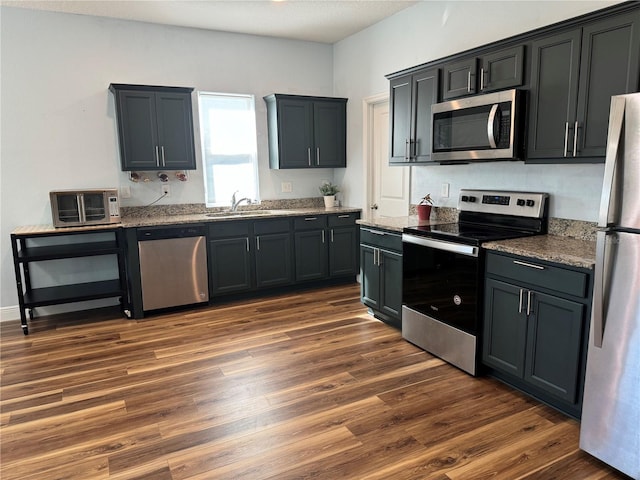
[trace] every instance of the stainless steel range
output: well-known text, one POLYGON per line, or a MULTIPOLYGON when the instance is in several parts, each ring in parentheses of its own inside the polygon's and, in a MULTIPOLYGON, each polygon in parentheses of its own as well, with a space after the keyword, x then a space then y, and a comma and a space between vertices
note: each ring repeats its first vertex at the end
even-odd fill
POLYGON ((483 242, 522 237, 546 233, 548 216, 548 193, 471 190, 461 190, 459 198, 459 222, 453 223, 408 227, 403 230, 403 283, 402 334, 405 339, 433 354, 471 374, 476 376, 479 354, 478 339, 481 329, 484 265, 484 251, 480 248, 483 242))

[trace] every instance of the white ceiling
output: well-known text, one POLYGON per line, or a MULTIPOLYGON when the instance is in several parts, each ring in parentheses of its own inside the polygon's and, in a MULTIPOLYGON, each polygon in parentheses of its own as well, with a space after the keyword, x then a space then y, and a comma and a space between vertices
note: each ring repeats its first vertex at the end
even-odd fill
POLYGON ((1 0, 0 4, 8 6, 139 21, 160 24, 296 39, 332 44, 364 29, 416 3, 416 1, 390 0, 43 0, 1 0))

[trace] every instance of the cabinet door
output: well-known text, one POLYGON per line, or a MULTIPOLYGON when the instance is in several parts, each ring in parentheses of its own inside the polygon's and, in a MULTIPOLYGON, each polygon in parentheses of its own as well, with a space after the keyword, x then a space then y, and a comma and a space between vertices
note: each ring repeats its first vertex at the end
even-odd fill
POLYGON ((598 22, 585 26, 583 30, 577 119, 573 127, 577 126, 575 143, 577 148, 576 155, 580 157, 599 157, 604 158, 605 154, 611 96, 638 91, 640 52, 640 11, 598 22))
POLYGON ((533 42, 532 47, 532 62, 528 152, 528 159, 561 158, 572 155, 572 146, 570 142, 574 126, 572 120, 576 118, 580 40, 580 29, 549 37, 533 42))
POLYGON ((163 92, 157 92, 156 97, 156 104, 159 153, 161 167, 169 169, 196 169, 195 162, 191 100, 191 94, 163 92))
POLYGON ((336 276, 357 275, 359 266, 358 258, 357 229, 354 225, 353 227, 343 227, 330 229, 329 234, 329 275, 333 277, 336 276))
POLYGON ((258 235, 255 239, 255 257, 256 287, 261 288, 290 284, 292 280, 291 255, 291 237, 289 233, 279 233, 275 234, 258 235))
POLYGON ((216 239, 209 242, 210 249, 209 254, 209 264, 210 286, 212 296, 216 295, 239 292, 251 289, 252 285, 251 276, 251 269, 249 245, 249 237, 242 237, 240 238, 216 239))
POLYGON ((506 49, 490 54, 486 55, 481 58, 481 69, 479 77, 481 92, 487 92, 520 86, 523 84, 524 47, 522 45, 517 47, 506 49))
POLYGON ((156 123, 156 109, 155 94, 151 92, 122 90, 116 93, 119 137, 122 170, 141 170, 159 168, 159 157, 156 149, 158 142, 156 123))
POLYGON ((402 296, 402 254, 380 249, 380 303, 379 308, 384 313, 399 320, 401 319, 402 296))
POLYGON ((439 82, 439 69, 430 69, 412 76, 412 90, 413 94, 411 120, 413 162, 418 163, 427 163, 431 161, 431 146, 432 142, 431 133, 431 105, 438 102, 439 82))
POLYGON ((585 321, 584 316, 584 305, 549 295, 533 292, 532 297, 531 312, 529 317, 526 352, 526 367, 523 378, 528 382, 565 401, 576 404, 579 379, 582 338, 585 321))
POLYGON ((326 101, 328 102, 314 102, 313 106, 314 128, 314 150, 312 153, 313 165, 317 167, 329 168, 338 167, 346 167, 346 104, 342 102, 326 101))
POLYGON ((380 310, 380 270, 377 264, 377 255, 378 249, 371 246, 362 244, 360 247, 361 280, 361 299, 362 303, 376 310, 380 310))
POLYGON ((279 168, 307 168, 312 166, 314 157, 313 148, 313 102, 306 100, 299 100, 283 99, 278 101, 277 107, 278 111, 278 132, 279 168))
POLYGON ((401 164, 409 161, 409 148, 412 106, 412 76, 408 75, 390 81, 390 140, 389 144, 390 152, 390 164, 401 164))
POLYGON ((327 277, 328 260, 327 259, 327 247, 325 230, 308 230, 295 232, 295 260, 296 280, 301 281, 322 279, 327 277))
POLYGON ((476 93, 476 85, 477 59, 474 57, 459 62, 448 64, 443 67, 443 100, 451 99, 471 94, 476 93))
POLYGON ((489 366, 522 378, 524 373, 525 349, 527 331, 526 330, 526 314, 520 312, 522 303, 522 288, 492 279, 486 279, 485 304, 482 359, 484 363, 489 366))

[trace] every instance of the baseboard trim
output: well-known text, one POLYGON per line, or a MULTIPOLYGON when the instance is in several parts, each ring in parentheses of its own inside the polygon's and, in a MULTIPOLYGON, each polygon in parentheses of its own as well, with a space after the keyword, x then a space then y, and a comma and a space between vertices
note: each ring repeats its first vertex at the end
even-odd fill
POLYGON ((0 307, 0 322, 3 322, 13 320, 20 320, 20 311, 18 305, 13 305, 15 306, 0 307))

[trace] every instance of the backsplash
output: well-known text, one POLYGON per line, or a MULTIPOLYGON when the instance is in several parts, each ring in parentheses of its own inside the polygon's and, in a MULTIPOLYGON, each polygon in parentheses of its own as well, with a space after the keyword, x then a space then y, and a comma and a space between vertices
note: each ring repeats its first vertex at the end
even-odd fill
MULTIPOLYGON (((210 213, 228 210, 230 207, 217 207, 207 208, 206 204, 199 203, 195 204, 178 204, 126 207, 121 207, 121 214, 123 217, 136 218, 154 216, 187 215, 191 214, 210 213)), ((324 202, 322 197, 276 200, 262 200, 260 204, 254 205, 243 205, 238 208, 239 211, 258 210, 295 209, 324 207, 324 202)))

